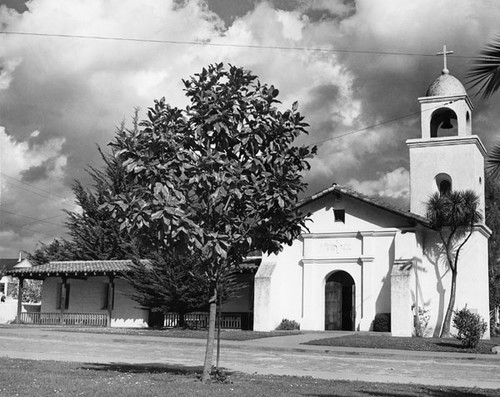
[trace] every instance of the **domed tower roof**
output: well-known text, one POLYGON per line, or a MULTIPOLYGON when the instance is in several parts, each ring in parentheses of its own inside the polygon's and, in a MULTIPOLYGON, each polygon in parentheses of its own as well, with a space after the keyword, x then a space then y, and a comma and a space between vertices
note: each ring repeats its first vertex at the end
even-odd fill
POLYGON ((445 96, 468 95, 464 87, 460 81, 449 73, 448 69, 444 68, 440 76, 429 86, 427 90, 426 97, 439 96, 445 96))

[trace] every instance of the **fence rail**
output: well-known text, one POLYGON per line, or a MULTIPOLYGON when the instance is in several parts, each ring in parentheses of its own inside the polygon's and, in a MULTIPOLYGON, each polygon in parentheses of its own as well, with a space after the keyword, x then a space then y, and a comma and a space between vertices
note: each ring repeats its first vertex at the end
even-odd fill
MULTIPOLYGON (((187 327, 197 329, 208 327, 209 319, 209 313, 201 312, 194 313, 189 313, 184 315, 184 323, 187 327)), ((221 328, 226 329, 241 329, 241 314, 222 314, 221 316, 221 328)), ((174 328, 182 325, 180 319, 179 313, 165 313, 164 327, 174 328)), ((216 320, 218 322, 218 314, 216 320)))
MULTIPOLYGON (((57 313, 22 312, 18 323, 24 324, 47 325, 71 325, 94 326, 107 326, 107 315, 104 313, 57 313)), ((201 312, 189 313, 184 315, 184 325, 190 328, 197 329, 208 328, 209 322, 209 313, 201 312)), ((223 313, 221 316, 221 328, 226 329, 242 329, 242 318, 241 314, 231 314, 223 313)), ((180 317, 178 313, 166 313, 164 319, 164 326, 171 328, 181 326, 180 317)))
POLYGON ((100 313, 40 313, 22 312, 18 322, 22 324, 51 325, 57 325, 61 324, 66 325, 101 326, 107 326, 107 315, 100 313))

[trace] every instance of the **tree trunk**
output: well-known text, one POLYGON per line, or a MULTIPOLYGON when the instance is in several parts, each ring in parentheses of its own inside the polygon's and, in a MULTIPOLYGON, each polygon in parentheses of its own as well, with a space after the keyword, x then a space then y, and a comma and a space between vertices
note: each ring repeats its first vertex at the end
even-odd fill
POLYGON ((217 303, 217 287, 216 285, 212 287, 212 295, 209 301, 209 327, 208 331, 205 357, 204 366, 202 378, 202 382, 206 383, 210 382, 211 378, 211 373, 212 367, 215 336, 216 311, 217 303))
POLYGON ((446 313, 443 323, 442 330, 440 336, 442 338, 450 338, 450 330, 453 310, 455 303, 456 288, 457 270, 452 271, 452 278, 450 296, 449 302, 446 313))
POLYGON ((186 312, 182 311, 179 311, 178 316, 179 314, 179 318, 178 327, 182 329, 183 329, 187 328, 185 318, 186 312))

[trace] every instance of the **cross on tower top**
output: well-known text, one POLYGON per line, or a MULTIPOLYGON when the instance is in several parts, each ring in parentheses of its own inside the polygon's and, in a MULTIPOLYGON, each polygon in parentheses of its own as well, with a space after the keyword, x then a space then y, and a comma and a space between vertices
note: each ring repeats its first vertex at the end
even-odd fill
POLYGON ((447 51, 446 46, 447 45, 443 45, 443 51, 435 53, 437 54, 435 55, 443 55, 444 65, 443 73, 447 73, 449 72, 447 68, 447 56, 448 54, 452 54, 455 52, 451 51, 447 51))

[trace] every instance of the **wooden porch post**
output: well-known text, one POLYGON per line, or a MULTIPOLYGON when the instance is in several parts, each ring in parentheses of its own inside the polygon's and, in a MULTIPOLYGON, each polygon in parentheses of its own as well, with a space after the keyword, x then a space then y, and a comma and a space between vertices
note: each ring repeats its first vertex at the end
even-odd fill
POLYGON ((114 305, 114 276, 112 275, 108 275, 109 283, 108 293, 107 316, 107 327, 111 327, 112 313, 114 305))
POLYGON ((61 294, 60 307, 60 324, 64 326, 64 315, 66 303, 66 294, 67 282, 67 278, 64 276, 62 276, 61 294))
POLYGON ((24 278, 20 277, 19 276, 18 293, 17 312, 17 323, 20 324, 21 322, 22 305, 23 289, 24 278))

